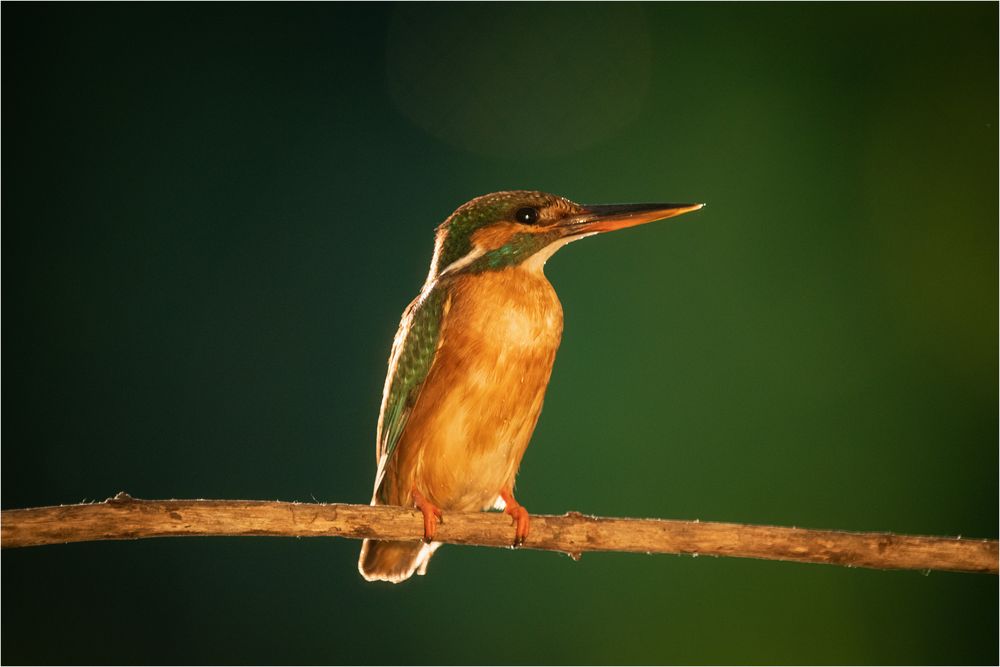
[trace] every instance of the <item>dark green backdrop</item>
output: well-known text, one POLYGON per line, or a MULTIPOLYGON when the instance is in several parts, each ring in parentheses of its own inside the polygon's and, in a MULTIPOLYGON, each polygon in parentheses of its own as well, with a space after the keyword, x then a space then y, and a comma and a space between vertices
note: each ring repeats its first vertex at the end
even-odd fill
MULTIPOLYGON (((737 521, 829 528, 994 537, 998 536, 997 4, 682 5, 5 5, 3 27, 3 508, 103 499, 123 489, 140 498, 239 498, 367 502, 371 490, 375 425, 389 347, 402 309, 424 280, 435 224, 472 196, 505 188, 544 189, 587 203, 661 200, 709 202, 699 214, 575 244, 547 265, 566 312, 565 336, 541 420, 519 477, 518 497, 530 510, 737 521)), ((80 544, 3 552, 3 662, 262 663, 997 663, 997 578, 986 576, 873 571, 743 560, 614 554, 587 555, 578 563, 551 553, 444 547, 425 576, 397 587, 364 583, 357 574, 357 541, 232 538, 80 544)))

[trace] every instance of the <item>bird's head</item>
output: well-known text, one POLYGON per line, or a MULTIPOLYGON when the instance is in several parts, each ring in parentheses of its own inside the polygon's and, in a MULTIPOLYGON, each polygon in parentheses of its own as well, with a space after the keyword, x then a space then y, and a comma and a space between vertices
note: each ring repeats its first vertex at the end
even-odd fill
POLYGON ((431 278, 462 272, 473 273, 496 270, 518 265, 525 265, 540 268, 557 249, 574 240, 599 233, 638 225, 675 216, 701 208, 703 204, 638 204, 580 205, 559 196, 535 191, 505 191, 478 197, 461 206, 437 228, 434 258, 431 268, 431 278))

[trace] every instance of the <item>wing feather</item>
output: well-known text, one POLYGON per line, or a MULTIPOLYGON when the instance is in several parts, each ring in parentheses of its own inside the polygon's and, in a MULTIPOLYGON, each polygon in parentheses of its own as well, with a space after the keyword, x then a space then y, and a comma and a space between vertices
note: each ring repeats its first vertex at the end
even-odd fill
POLYGON ((379 497, 384 476, 404 431, 410 413, 417 400, 432 365, 439 346, 442 320, 447 307, 447 297, 444 289, 436 284, 424 290, 404 311, 389 360, 389 368, 384 389, 379 421, 376 448, 378 466, 373 497, 379 497))

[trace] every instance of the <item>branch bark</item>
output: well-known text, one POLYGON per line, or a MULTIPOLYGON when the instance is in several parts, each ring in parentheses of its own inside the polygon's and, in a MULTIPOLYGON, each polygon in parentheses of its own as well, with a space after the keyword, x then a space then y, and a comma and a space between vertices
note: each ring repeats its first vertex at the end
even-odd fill
MULTIPOLYGON (((889 533, 862 533, 726 523, 648 519, 599 518, 570 512, 562 516, 532 515, 530 534, 523 548, 559 551, 576 558, 587 551, 611 551, 739 557, 884 569, 936 570, 998 574, 998 542, 994 540, 896 535, 889 533)), ((116 540, 176 536, 258 536, 371 538, 414 541, 422 536, 423 524, 419 511, 403 507, 257 501, 201 500, 140 500, 121 493, 101 503, 7 510, 2 511, 0 546, 10 548, 98 540, 116 540)), ((498 513, 447 513, 435 538, 444 543, 500 547, 510 547, 514 533, 510 518, 498 513)))

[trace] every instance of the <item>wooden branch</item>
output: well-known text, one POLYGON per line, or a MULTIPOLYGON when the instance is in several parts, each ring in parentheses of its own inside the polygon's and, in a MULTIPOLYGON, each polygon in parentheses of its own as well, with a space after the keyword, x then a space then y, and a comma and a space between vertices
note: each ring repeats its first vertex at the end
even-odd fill
MULTIPOLYGON (((884 569, 938 570, 998 574, 998 541, 990 540, 895 535, 888 533, 861 533, 725 523, 647 519, 598 518, 571 512, 562 516, 532 515, 531 532, 523 548, 559 551, 578 559, 586 551, 612 551, 740 557, 884 569)), ((2 512, 0 547, 10 548, 85 541, 177 536, 268 536, 373 538, 411 541, 422 537, 422 518, 418 511, 402 507, 257 501, 193 500, 139 500, 121 493, 101 503, 8 510, 2 512)), ((514 533, 510 518, 500 513, 446 513, 435 538, 444 543, 500 547, 510 547, 514 533)))

